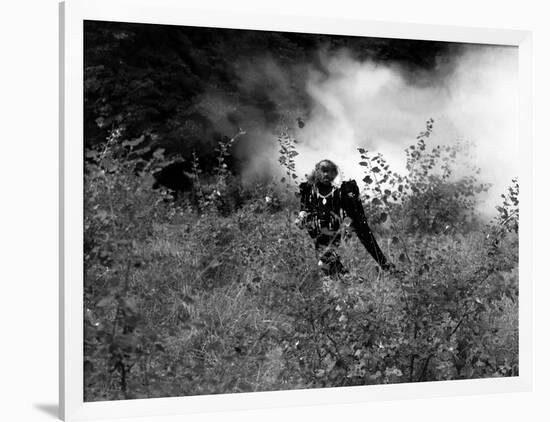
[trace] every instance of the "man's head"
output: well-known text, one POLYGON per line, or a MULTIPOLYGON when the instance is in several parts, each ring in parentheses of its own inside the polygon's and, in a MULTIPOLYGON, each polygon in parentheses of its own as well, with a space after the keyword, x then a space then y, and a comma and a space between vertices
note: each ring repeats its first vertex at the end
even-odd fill
POLYGON ((326 159, 317 163, 315 167, 314 174, 314 178, 315 182, 320 184, 329 185, 333 182, 336 177, 338 173, 338 169, 335 163, 327 159, 326 159))

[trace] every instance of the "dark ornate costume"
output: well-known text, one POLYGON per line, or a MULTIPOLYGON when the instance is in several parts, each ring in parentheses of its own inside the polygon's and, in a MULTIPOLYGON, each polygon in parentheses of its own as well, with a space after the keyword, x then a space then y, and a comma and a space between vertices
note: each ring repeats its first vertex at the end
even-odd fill
POLYGON ((299 185, 301 202, 300 224, 305 226, 309 234, 315 240, 315 247, 319 254, 319 264, 325 273, 330 275, 347 272, 344 268, 336 251, 342 237, 344 220, 349 218, 351 227, 355 232, 359 239, 369 253, 383 269, 389 269, 390 265, 377 243, 375 238, 369 227, 360 199, 358 186, 353 179, 342 183, 340 187, 331 186, 331 190, 323 195, 319 192, 318 187, 309 182, 304 182, 299 185))

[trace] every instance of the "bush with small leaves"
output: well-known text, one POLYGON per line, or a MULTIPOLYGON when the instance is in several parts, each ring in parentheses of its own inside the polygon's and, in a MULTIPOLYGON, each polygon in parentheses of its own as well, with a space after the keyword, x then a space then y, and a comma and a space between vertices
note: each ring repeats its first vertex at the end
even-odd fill
POLYGON ((517 215, 517 185, 510 188, 497 218, 485 226, 470 225, 468 230, 441 230, 442 221, 462 221, 463 214, 429 213, 419 203, 433 204, 432 190, 441 193, 451 185, 465 194, 482 185, 476 179, 457 187, 449 170, 430 164, 453 153, 440 146, 428 154, 421 146, 431 130, 431 125, 409 152, 410 169, 405 177, 391 172, 383 157, 360 149, 365 175, 367 216, 386 227, 379 238, 381 246, 397 267, 389 273, 381 273, 355 237, 344 237, 339 252, 349 271, 345 276, 331 278, 320 275, 314 248, 307 234, 288 223, 297 207, 295 162, 299 143, 286 131, 279 137, 280 159, 286 179, 244 184, 222 166, 231 148, 219 147, 218 171, 203 173, 197 156, 192 162, 196 202, 181 206, 167 200, 168 192, 151 189, 152 173, 167 162, 158 151, 151 161, 141 162, 136 151, 145 148, 143 140, 123 140, 123 132, 115 130, 101 149, 87 151, 85 178, 84 255, 85 282, 84 287, 84 388, 86 401, 177 396, 509 376, 518 374, 518 241, 510 216, 517 215), (212 196, 213 187, 224 187, 222 197, 231 197, 230 183, 238 185, 241 205, 221 210, 212 196), (409 211, 419 216, 425 223, 414 225, 406 218, 409 211), (431 171, 417 173, 424 162, 431 171), (413 186, 421 192, 415 198, 413 186))
POLYGON ((488 190, 490 185, 479 181, 477 177, 480 169, 469 164, 471 144, 462 141, 451 145, 427 147, 427 140, 432 135, 434 121, 431 119, 426 122, 426 129, 417 136, 416 143, 405 148, 407 174, 401 175, 391 170, 382 154, 372 154, 363 148, 359 148, 361 159, 360 165, 366 169, 364 198, 367 202, 367 209, 374 223, 384 223, 390 215, 401 223, 400 229, 408 232, 435 233, 451 230, 467 230, 478 223, 476 208, 478 195, 488 190))

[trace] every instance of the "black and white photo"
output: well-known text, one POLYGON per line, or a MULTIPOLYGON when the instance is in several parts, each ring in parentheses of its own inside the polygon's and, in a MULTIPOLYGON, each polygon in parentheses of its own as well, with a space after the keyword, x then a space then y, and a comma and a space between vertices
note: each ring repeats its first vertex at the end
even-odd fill
POLYGON ((84 24, 83 124, 84 128, 83 315, 84 402, 362 386, 519 377, 519 298, 520 152, 518 47, 472 43, 86 20, 84 24))

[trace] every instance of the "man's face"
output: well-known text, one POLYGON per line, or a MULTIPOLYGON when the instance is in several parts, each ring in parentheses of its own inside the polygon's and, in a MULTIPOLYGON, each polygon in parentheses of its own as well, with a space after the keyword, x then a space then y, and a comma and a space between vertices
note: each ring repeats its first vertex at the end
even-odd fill
POLYGON ((318 179, 320 183, 325 184, 331 184, 337 175, 335 169, 328 163, 323 162, 319 167, 318 174, 318 179))

